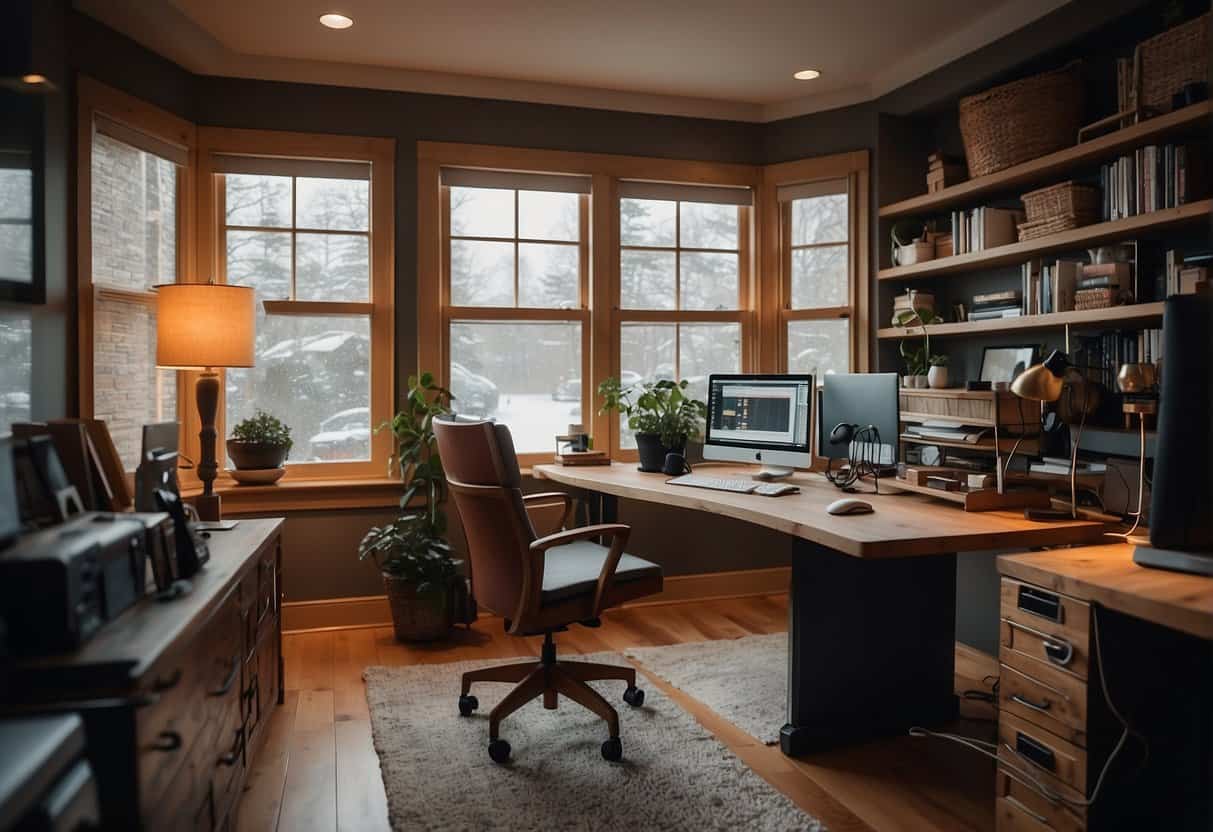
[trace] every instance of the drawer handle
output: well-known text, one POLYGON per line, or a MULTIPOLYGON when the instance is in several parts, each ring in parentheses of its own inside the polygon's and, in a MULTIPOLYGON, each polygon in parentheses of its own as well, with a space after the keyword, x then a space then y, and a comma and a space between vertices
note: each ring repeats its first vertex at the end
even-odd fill
POLYGON ((1063 609, 1059 596, 1025 586, 1020 586, 1018 594, 1017 607, 1022 611, 1059 623, 1063 622, 1063 609))
POLYGON ((153 691, 158 693, 167 691, 172 689, 181 681, 183 674, 182 668, 177 668, 166 678, 157 677, 152 684, 153 691))
POLYGON ((1043 713, 1048 712, 1052 704, 1048 699, 1043 699, 1040 703, 1036 703, 1018 694, 1012 694, 1009 699, 1016 703, 1036 711, 1043 713))
POLYGON ((1047 658, 1054 663, 1060 666, 1068 666, 1073 659, 1074 650, 1072 644, 1063 640, 1044 639, 1043 645, 1047 658))
POLYGON ((175 731, 161 731, 158 736, 158 740, 150 746, 151 750, 166 752, 171 752, 180 749, 183 743, 181 735, 175 731))
POLYGON ((1032 810, 1014 796, 1008 795, 1003 798, 1006 802, 1032 818, 1040 824, 1047 825, 1049 820, 1048 818, 1032 810))
POLYGON ((1056 759, 1053 750, 1021 732, 1016 732, 1016 745, 1013 750, 1020 756, 1040 767, 1051 772, 1056 772, 1056 759))
POLYGON ((208 696, 213 697, 221 697, 226 695, 231 689, 234 684, 239 672, 239 656, 234 656, 231 660, 231 668, 227 676, 219 689, 208 692, 208 696))

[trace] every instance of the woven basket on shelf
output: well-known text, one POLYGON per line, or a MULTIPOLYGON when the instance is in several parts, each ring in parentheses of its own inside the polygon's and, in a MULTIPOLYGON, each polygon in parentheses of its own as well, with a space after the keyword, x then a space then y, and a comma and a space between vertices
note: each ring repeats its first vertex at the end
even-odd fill
POLYGON ((1098 188, 1068 181, 1032 191, 1021 196, 1029 222, 1035 222, 1069 214, 1084 217, 1097 215, 1101 208, 1101 194, 1098 188))
POLYGON ((1171 110, 1172 96, 1188 83, 1208 80, 1209 42, 1209 30, 1210 12, 1142 42, 1138 47, 1140 82, 1140 104, 1148 110, 1166 112, 1171 110))
POLYGON ((1040 220, 1023 223, 1018 226, 1018 238, 1020 242, 1092 224, 1099 218, 1095 215, 1064 214, 1040 220))
POLYGON ((1079 62, 1073 62, 1063 68, 1013 82, 961 100, 959 104, 959 121, 970 177, 983 176, 1075 144, 1077 133, 1082 122, 1083 90, 1079 62))

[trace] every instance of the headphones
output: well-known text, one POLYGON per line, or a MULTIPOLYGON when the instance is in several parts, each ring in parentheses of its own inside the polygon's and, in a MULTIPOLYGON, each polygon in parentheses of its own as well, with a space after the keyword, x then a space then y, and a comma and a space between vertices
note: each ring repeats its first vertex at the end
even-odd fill
POLYGON ((828 459, 825 475, 828 481, 837 487, 846 491, 854 491, 854 485, 863 476, 872 475, 876 484, 876 493, 879 493, 879 475, 878 460, 873 460, 869 454, 874 447, 878 454, 881 445, 879 431, 873 424, 864 427, 851 423, 837 423, 830 432, 828 441, 831 446, 843 446, 848 448, 848 466, 840 471, 833 470, 833 457, 828 459), (856 457, 856 444, 862 445, 856 457))
POLYGON ((855 429, 859 426, 849 423, 838 423, 831 431, 829 437, 829 444, 834 445, 849 445, 855 437, 855 429))

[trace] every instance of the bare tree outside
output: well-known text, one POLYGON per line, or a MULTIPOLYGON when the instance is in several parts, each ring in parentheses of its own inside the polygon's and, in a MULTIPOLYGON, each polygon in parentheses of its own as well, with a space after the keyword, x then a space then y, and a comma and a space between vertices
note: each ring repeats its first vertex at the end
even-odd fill
MULTIPOLYGON (((849 241, 848 196, 844 192, 793 200, 791 206, 791 309, 810 309, 844 307, 849 304, 849 277, 848 273, 849 241)), ((831 372, 847 372, 849 368, 849 321, 844 318, 790 321, 788 325, 788 370, 794 372, 806 372, 819 376, 831 372)))

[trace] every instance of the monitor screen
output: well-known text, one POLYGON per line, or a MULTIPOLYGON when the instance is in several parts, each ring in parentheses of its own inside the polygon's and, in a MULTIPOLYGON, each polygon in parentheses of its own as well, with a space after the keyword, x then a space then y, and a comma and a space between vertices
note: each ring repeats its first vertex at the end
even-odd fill
POLYGON ((898 376, 894 373, 849 373, 825 375, 823 382, 818 423, 819 427, 818 452, 820 456, 835 459, 847 459, 851 453, 851 448, 844 444, 832 444, 829 438, 835 426, 843 422, 864 428, 872 425, 880 433, 881 447, 877 463, 890 465, 897 462, 899 422, 898 376))
POLYGON ((749 447, 807 453, 809 447, 810 399, 813 383, 809 375, 767 376, 724 376, 712 375, 710 381, 707 422, 706 444, 749 447))

